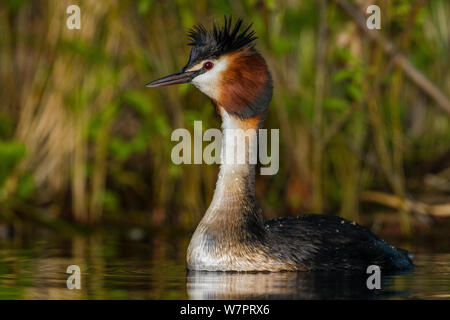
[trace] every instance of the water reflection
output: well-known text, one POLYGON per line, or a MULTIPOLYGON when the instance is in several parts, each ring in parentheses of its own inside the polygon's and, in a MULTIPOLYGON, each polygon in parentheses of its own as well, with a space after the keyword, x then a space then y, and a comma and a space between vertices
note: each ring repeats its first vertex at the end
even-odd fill
POLYGON ((266 299, 407 299, 411 298, 436 299, 450 299, 450 254, 437 252, 448 252, 448 246, 436 247, 434 253, 429 245, 421 247, 415 245, 407 248, 417 255, 415 261, 417 267, 413 272, 393 275, 382 274, 381 290, 372 291, 367 289, 366 282, 369 275, 365 273, 309 272, 255 273, 185 272, 185 255, 191 234, 172 233, 153 234, 147 231, 139 237, 131 236, 126 232, 111 231, 87 236, 69 236, 51 233, 25 234, 20 236, 0 238, 0 299, 266 299), (81 268, 81 290, 68 290, 66 286, 67 277, 66 268, 73 263, 81 268))
POLYGON ((365 284, 369 275, 362 272, 293 272, 271 273, 237 273, 215 272, 198 272, 189 271, 187 275, 187 289, 190 299, 367 299, 397 297, 409 297, 409 292, 393 290, 394 275, 384 275, 381 279, 381 290, 369 290, 365 284))

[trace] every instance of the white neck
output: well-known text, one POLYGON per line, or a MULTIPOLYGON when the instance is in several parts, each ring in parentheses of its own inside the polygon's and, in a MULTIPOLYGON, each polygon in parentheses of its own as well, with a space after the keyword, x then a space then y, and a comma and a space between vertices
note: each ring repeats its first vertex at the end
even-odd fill
POLYGON ((257 129, 251 128, 247 128, 244 121, 227 113, 223 108, 220 108, 222 119, 222 129, 223 135, 222 139, 221 162, 220 170, 213 199, 207 213, 211 212, 220 211, 227 208, 231 211, 236 211, 245 203, 256 203, 254 197, 255 166, 256 160, 254 157, 257 151, 257 129))
MULTIPOLYGON (((188 250, 187 259, 189 267, 210 270, 223 270, 227 269, 238 270, 252 267, 247 265, 245 260, 236 260, 234 252, 250 252, 253 245, 262 239, 265 231, 261 211, 256 202, 254 192, 255 165, 246 161, 242 164, 227 163, 224 157, 239 144, 231 139, 237 133, 228 129, 246 128, 246 122, 228 114, 220 107, 223 122, 222 155, 222 162, 212 202, 198 226, 192 238, 188 250)), ((256 137, 250 138, 244 151, 245 159, 249 158, 249 148, 256 147, 257 141, 256 137)), ((239 140, 244 141, 245 137, 237 135, 239 140)))

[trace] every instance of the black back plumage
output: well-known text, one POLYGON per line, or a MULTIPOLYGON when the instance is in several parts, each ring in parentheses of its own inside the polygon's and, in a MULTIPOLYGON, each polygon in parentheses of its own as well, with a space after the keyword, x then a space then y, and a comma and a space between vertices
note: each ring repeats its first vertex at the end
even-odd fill
POLYGON ((393 247, 365 227, 333 215, 319 215, 314 214, 291 218, 278 218, 273 220, 265 221, 265 227, 272 241, 273 251, 278 253, 281 259, 288 258, 305 266, 310 270, 342 270, 357 269, 364 270, 370 265, 377 265, 383 270, 407 270, 413 268, 412 257, 408 251, 393 247))

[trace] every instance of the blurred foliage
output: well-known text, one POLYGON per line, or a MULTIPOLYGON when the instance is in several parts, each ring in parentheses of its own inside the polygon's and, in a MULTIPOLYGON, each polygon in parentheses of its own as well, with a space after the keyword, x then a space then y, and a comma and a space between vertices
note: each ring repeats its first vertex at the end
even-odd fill
MULTIPOLYGON (((450 189, 425 183, 431 174, 449 184, 450 152, 450 118, 416 86, 407 80, 387 56, 366 37, 333 1, 326 1, 322 9, 316 1, 270 0, 224 1, 150 0, 128 1, 19 1, 7 0, 0 5, 0 207, 13 213, 21 210, 23 204, 63 218, 82 223, 101 223, 109 221, 157 225, 166 223, 192 227, 198 222, 212 197, 218 167, 205 165, 174 165, 169 157, 175 142, 169 141, 172 130, 183 126, 192 132, 194 120, 203 120, 203 129, 220 126, 208 98, 189 85, 152 90, 143 87, 147 82, 180 69, 188 60, 186 30, 199 21, 208 26, 229 14, 252 22, 259 38, 257 46, 267 60, 274 79, 274 95, 265 128, 280 128, 280 170, 277 175, 258 177, 256 191, 266 218, 314 211, 335 212, 353 220, 361 221, 360 213, 371 209, 360 200, 365 190, 379 190, 399 196, 439 197, 440 201, 449 201, 450 189), (81 30, 66 29, 66 6, 76 3, 81 6, 81 30), (324 44, 323 61, 318 58, 320 41, 324 44), (317 78, 321 73, 325 80, 323 88, 318 87, 317 78), (325 37, 318 37, 319 27, 325 27, 325 37)), ((418 68, 449 97, 450 93, 450 4, 446 0, 420 1, 375 1, 382 9, 382 34, 395 43, 418 68)), ((354 0, 353 4, 364 12, 368 1, 354 0)), ((410 212, 404 212, 406 219, 414 219, 410 212)))

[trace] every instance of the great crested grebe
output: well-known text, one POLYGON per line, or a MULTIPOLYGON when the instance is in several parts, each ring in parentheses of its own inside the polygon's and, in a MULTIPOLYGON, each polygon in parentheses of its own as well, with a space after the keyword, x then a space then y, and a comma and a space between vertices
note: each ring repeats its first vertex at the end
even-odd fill
MULTIPOLYGON (((411 256, 407 251, 393 247, 366 228, 337 216, 314 214, 263 221, 261 210, 256 201, 254 189, 255 165, 248 161, 248 151, 258 143, 256 138, 250 138, 245 148, 246 156, 245 165, 222 162, 212 202, 195 231, 188 248, 187 257, 187 269, 192 270, 219 271, 270 271, 366 269, 370 265, 376 265, 385 270, 402 270, 412 268, 411 256)), ((146 87, 157 87, 185 83, 192 83, 210 98, 222 120, 223 139, 222 144, 222 154, 234 146, 234 141, 227 139, 227 129, 260 129, 271 101, 273 88, 270 73, 263 57, 254 47, 255 32, 250 30, 251 25, 241 31, 242 19, 238 20, 233 27, 231 18, 225 18, 224 26, 218 28, 215 24, 211 33, 201 25, 194 26, 188 33, 191 49, 189 61, 181 71, 151 82, 146 87)))

